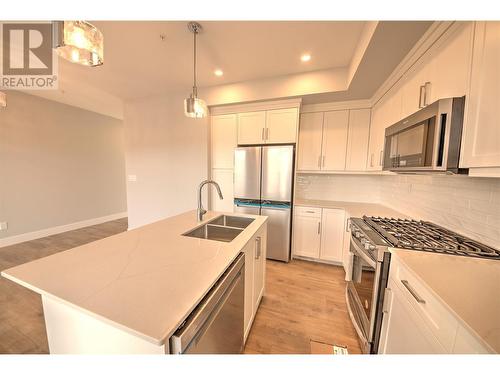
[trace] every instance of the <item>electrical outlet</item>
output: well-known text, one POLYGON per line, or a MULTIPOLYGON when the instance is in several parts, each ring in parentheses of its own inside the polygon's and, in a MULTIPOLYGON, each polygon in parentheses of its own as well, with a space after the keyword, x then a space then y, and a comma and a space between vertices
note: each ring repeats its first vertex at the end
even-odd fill
POLYGON ((7 230, 8 228, 8 222, 0 222, 0 231, 3 230, 7 230))

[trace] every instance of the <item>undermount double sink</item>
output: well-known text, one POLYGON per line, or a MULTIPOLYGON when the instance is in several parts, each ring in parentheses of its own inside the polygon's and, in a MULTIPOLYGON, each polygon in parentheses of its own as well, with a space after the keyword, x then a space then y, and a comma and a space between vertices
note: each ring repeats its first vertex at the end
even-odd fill
POLYGON ((203 225, 191 230, 188 232, 183 234, 183 236, 198 238, 224 242, 230 242, 235 238, 249 225, 254 221, 254 219, 245 217, 222 215, 211 220, 203 225))

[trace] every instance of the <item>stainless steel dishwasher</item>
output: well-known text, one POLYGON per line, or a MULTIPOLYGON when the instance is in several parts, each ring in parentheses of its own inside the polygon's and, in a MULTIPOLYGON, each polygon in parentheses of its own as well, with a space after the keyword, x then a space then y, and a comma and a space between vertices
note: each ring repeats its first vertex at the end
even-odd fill
POLYGON ((229 267, 178 330, 170 337, 170 353, 175 354, 237 354, 242 352, 244 341, 244 254, 242 252, 229 267))

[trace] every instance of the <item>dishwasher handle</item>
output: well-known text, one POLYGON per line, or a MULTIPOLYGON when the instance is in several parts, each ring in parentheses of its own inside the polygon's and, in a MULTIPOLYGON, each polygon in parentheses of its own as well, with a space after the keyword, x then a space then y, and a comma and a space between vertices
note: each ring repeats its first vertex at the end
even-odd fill
POLYGON ((219 305, 219 302, 223 300, 226 294, 237 280, 241 276, 245 261, 244 254, 240 253, 234 262, 228 268, 225 272, 199 304, 196 308, 182 324, 180 328, 175 332, 171 338, 171 342, 175 347, 171 348, 173 353, 180 353, 184 351, 195 337, 202 327, 219 305))

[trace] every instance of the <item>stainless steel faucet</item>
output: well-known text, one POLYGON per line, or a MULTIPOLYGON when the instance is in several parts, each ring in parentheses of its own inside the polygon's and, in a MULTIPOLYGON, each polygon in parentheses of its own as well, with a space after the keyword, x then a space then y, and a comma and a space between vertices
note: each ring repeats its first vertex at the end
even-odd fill
POLYGON ((203 208, 202 203, 202 189, 204 185, 208 184, 212 184, 216 187, 220 200, 221 198, 222 201, 223 197, 220 187, 218 183, 212 180, 206 180, 202 182, 201 183, 198 188, 198 202, 197 215, 197 219, 199 222, 203 220, 203 216, 207 211, 203 208))

